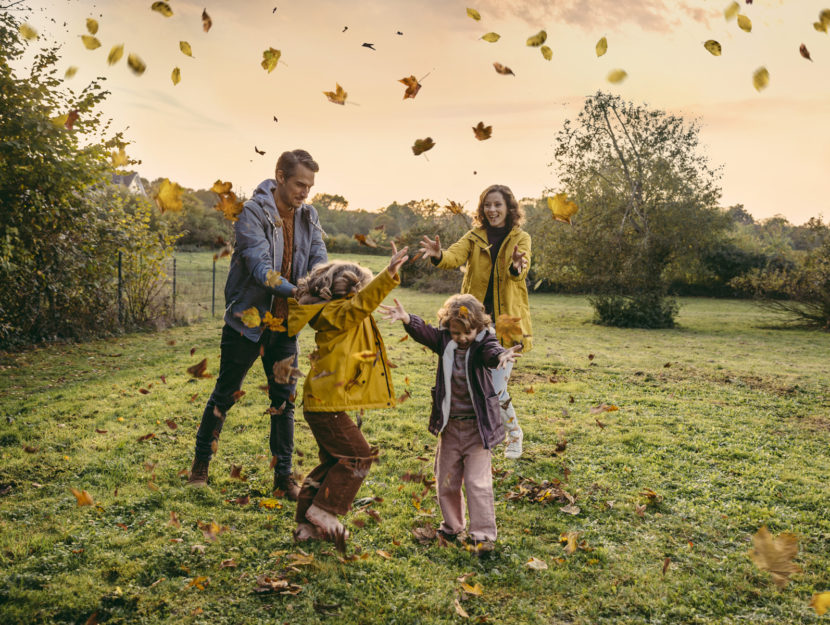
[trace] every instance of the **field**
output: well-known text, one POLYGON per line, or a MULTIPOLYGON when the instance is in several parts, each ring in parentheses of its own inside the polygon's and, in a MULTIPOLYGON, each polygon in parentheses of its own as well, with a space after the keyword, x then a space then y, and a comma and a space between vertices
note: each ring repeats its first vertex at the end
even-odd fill
MULTIPOLYGON (((745 302, 683 299, 678 329, 659 331, 609 329, 590 324, 591 311, 583 297, 541 294, 531 296, 535 346, 519 363, 510 386, 525 433, 525 455, 518 461, 505 461, 500 448, 493 458, 499 540, 492 556, 478 558, 460 547, 418 543, 411 529, 437 525, 441 518, 433 494, 404 474, 431 474, 435 440, 425 429, 436 359, 404 336, 401 326, 382 323, 398 395, 408 388, 413 396, 396 410, 366 411, 363 433, 382 450, 358 497, 380 499, 346 518, 352 535, 344 561, 327 542, 299 548, 292 543, 293 503, 272 505, 262 368, 253 368, 244 388, 248 392, 230 413, 211 471, 211 489, 187 490, 179 473, 190 466, 196 427, 214 380, 190 378, 185 369, 207 356, 209 373, 218 372, 220 319, 210 319, 184 327, 69 346, 51 346, 0 357, 0 618, 3 623, 370 623, 820 623, 809 603, 812 594, 830 590, 830 335, 775 327, 776 320, 745 302), (761 527, 799 535, 798 572, 782 590, 748 558, 753 535, 761 527), (575 499, 577 514, 567 514, 558 500, 535 501, 522 493, 533 483, 558 480, 575 499), (285 578, 294 594, 254 592, 262 575, 285 578), (95 505, 79 507, 70 489, 87 490, 95 505), (578 531, 571 554, 560 537, 578 531), (242 465, 242 480, 230 478, 231 464, 242 465), (545 562, 544 571, 525 565, 532 557, 545 562), (619 407, 616 411, 592 413, 602 403, 619 407)), ((296 425, 296 469, 306 473, 315 463, 315 444, 298 410, 296 425)), ((444 297, 403 290, 394 293, 409 310, 432 319, 444 297)), ((302 354, 308 355, 313 335, 302 333, 302 354)))

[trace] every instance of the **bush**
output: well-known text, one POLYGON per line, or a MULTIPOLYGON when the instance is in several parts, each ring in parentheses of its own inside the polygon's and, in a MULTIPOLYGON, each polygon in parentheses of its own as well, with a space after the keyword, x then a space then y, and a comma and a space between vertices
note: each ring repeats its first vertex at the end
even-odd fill
POLYGON ((640 295, 629 296, 615 295, 607 295, 591 296, 589 300, 595 311, 595 323, 602 325, 625 328, 643 328, 650 329, 671 328, 675 326, 674 319, 678 311, 678 303, 672 298, 651 293, 640 295))

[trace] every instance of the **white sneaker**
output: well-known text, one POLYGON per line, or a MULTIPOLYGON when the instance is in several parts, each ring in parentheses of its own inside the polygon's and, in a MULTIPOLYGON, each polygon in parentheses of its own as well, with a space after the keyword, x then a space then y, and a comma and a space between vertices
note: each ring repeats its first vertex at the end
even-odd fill
POLYGON ((513 431, 508 433, 508 443, 505 449, 504 456, 508 459, 517 459, 521 457, 523 450, 523 431, 519 428, 517 432, 513 431))

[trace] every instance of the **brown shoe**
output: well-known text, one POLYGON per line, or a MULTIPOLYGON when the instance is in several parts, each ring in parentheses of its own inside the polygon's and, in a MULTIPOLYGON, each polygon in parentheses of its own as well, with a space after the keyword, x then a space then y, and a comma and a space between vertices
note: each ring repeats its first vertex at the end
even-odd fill
POLYGON ((187 486, 197 488, 207 487, 209 460, 201 460, 198 458, 194 458, 191 470, 187 482, 187 486))
POLYGON ((291 501, 297 501, 300 491, 300 487, 292 474, 279 474, 275 472, 274 474, 273 491, 279 491, 279 493, 275 492, 276 496, 283 496, 291 501))

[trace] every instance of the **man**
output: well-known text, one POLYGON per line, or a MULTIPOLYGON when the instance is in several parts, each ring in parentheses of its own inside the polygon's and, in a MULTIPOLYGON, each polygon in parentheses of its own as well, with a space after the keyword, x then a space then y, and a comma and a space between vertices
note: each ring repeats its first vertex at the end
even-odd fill
POLYGON ((284 360, 296 366, 298 350, 297 337, 287 337, 287 332, 246 326, 242 321, 242 312, 254 307, 263 319, 267 311, 275 318, 287 319, 288 313, 287 298, 293 295, 298 281, 316 265, 328 261, 317 211, 305 202, 319 167, 308 152, 300 149, 282 153, 276 164, 276 178, 263 181, 244 206, 235 225, 235 246, 225 287, 226 309, 221 341, 220 369, 214 390, 206 405, 196 437, 195 456, 187 485, 197 487, 207 486, 209 460, 216 451, 220 434, 228 411, 233 404, 249 369, 260 355, 267 376, 271 406, 270 447, 274 464, 274 489, 283 491, 288 499, 296 501, 299 488, 292 474, 293 422, 296 378, 274 380, 274 364, 284 360))

